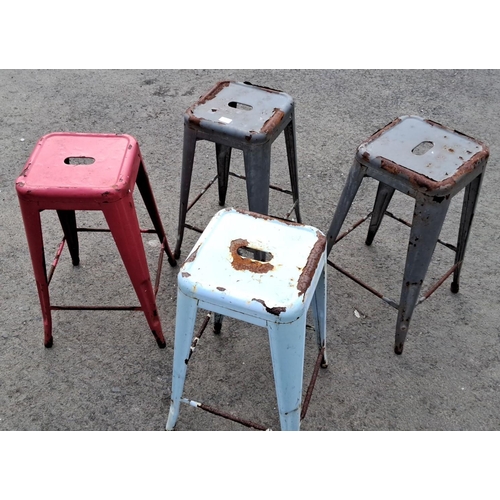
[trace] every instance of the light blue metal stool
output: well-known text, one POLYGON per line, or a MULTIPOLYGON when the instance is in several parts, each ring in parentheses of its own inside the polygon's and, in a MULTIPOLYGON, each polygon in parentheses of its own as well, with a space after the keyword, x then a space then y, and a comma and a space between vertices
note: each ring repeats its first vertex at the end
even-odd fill
POLYGON ((325 347, 326 335, 326 239, 323 233, 313 227, 230 208, 219 211, 212 219, 179 271, 171 403, 166 430, 172 430, 176 423, 181 402, 200 406, 182 396, 193 339, 193 332, 198 308, 268 328, 269 339, 280 419, 281 430, 300 430, 306 322, 307 311, 312 304, 319 353, 318 359, 323 367, 327 366, 325 347))
MULTIPOLYGON (((335 243, 361 223, 363 219, 339 236, 339 232, 364 177, 370 177, 380 181, 371 217, 366 244, 371 245, 385 214, 393 215, 386 211, 396 189, 416 199, 412 224, 405 222, 411 229, 404 274, 399 303, 384 297, 359 280, 354 280, 398 310, 394 351, 397 355, 402 353, 410 322, 415 306, 427 298, 453 273, 451 291, 456 294, 459 289, 459 279, 476 204, 489 154, 488 147, 479 141, 430 120, 425 120, 417 116, 402 116, 380 130, 359 146, 327 235, 327 253, 331 252, 335 243), (454 265, 427 293, 418 297, 435 248, 438 241, 456 252, 454 265), (446 244, 438 239, 451 199, 465 188, 457 245, 446 244)), ((328 259, 328 263, 340 270, 328 259)))

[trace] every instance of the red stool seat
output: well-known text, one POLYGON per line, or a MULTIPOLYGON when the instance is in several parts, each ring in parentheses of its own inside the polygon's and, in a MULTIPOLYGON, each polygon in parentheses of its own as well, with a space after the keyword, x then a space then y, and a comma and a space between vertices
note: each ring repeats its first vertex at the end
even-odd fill
POLYGON ((30 156, 22 173, 16 181, 16 186, 26 233, 44 321, 44 343, 47 348, 53 346, 51 310, 63 308, 50 305, 49 282, 45 261, 40 212, 48 209, 57 211, 68 246, 74 266, 79 264, 78 231, 76 223, 75 210, 101 210, 104 215, 135 290, 141 306, 136 308, 143 311, 159 347, 166 347, 159 317, 133 198, 134 188, 137 184, 160 241, 171 265, 175 266, 176 262, 170 250, 137 142, 134 138, 128 135, 64 133, 52 133, 41 138, 30 156))

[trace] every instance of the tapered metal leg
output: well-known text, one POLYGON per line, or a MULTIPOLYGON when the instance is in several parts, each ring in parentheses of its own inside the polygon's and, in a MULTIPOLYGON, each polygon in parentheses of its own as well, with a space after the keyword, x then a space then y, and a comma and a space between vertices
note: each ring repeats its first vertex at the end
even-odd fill
POLYGON ((305 314, 300 319, 290 324, 268 323, 268 330, 278 406, 282 431, 300 431, 300 421, 305 343, 305 329, 306 325, 305 314))
POLYGON ((219 206, 225 206, 226 197, 228 186, 228 182, 230 166, 231 154, 232 149, 231 147, 216 143, 216 150, 217 166, 218 178, 219 200, 219 206))
POLYGON ((198 301, 187 296, 178 289, 177 298, 176 323, 174 346, 174 353, 172 382, 171 403, 167 422, 166 426, 166 430, 173 430, 178 419, 180 404, 180 400, 182 396, 187 370, 187 362, 189 358, 190 349, 192 342, 197 311, 197 307, 198 301))
POLYGON ((353 201, 360 186, 366 171, 366 167, 360 164, 355 160, 350 170, 330 226, 327 235, 327 255, 329 255, 338 235, 353 201))
POLYGON ((382 221, 384 215, 394 194, 395 188, 387 185, 381 182, 379 182, 378 188, 370 223, 366 240, 366 245, 371 245, 382 221))
POLYGON ((290 178, 293 197, 295 214, 297 222, 301 223, 302 221, 299 204, 298 168, 297 153, 295 131, 294 115, 292 114, 291 120, 284 130, 288 161, 290 178))
POLYGON ((453 280, 451 284, 451 291, 454 293, 458 293, 459 289, 459 280, 464 258, 469 236, 472 222, 474 215, 481 186, 483 175, 481 174, 465 187, 460 225, 455 260, 455 264, 459 264, 454 273, 453 280))
POLYGON ((396 326, 395 346, 394 350, 397 355, 402 353, 413 311, 418 300, 421 287, 426 275, 450 202, 451 198, 432 198, 420 195, 416 200, 409 242, 396 326))
POLYGON ((49 348, 53 345, 51 312, 48 282, 44 248, 40 213, 35 203, 21 202, 20 205, 29 249, 41 308, 44 328, 44 343, 45 347, 49 348))
POLYGON ((165 231, 161 220, 150 182, 143 163, 141 162, 138 172, 136 183, 145 204, 161 244, 165 243, 165 252, 167 256, 169 264, 173 267, 177 264, 168 244, 165 231))
POLYGON ((186 125, 184 129, 183 150, 180 195, 179 215, 176 245, 173 258, 178 259, 180 256, 181 247, 183 239, 188 205, 193 166, 196 144, 196 132, 191 129, 186 125))
POLYGON ((271 158, 271 146, 269 143, 260 145, 257 147, 244 150, 244 158, 246 178, 246 183, 248 203, 249 210, 261 214, 268 215, 269 199, 270 168, 271 158))
MULTIPOLYGON (((326 265, 324 265, 323 269, 318 282, 311 304, 313 309, 313 314, 318 346, 320 352, 324 346, 326 349, 326 320, 327 294, 326 265)), ((321 365, 325 369, 328 365, 328 361, 326 351, 325 349, 321 365)))
POLYGON ((57 210, 57 214, 61 224, 65 237, 66 242, 72 259, 72 263, 74 266, 78 266, 80 261, 79 256, 79 247, 75 210, 57 210))
POLYGON ((115 203, 109 203, 102 209, 124 264, 151 330, 159 347, 163 349, 166 345, 156 304, 156 300, 151 281, 145 252, 132 194, 130 192, 129 196, 115 203))

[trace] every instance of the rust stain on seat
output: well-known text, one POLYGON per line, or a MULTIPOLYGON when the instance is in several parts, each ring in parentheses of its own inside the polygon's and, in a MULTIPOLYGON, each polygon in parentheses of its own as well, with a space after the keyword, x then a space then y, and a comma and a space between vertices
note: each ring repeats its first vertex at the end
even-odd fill
POLYGON ((248 258, 243 257, 237 253, 240 248, 248 247, 249 242, 245 239, 236 239, 230 242, 230 252, 232 257, 232 261, 231 263, 234 269, 241 271, 247 270, 256 273, 266 273, 272 270, 274 266, 268 262, 263 262, 256 260, 248 258))
POLYGON ((315 272, 326 246, 326 237, 318 231, 317 234, 318 238, 308 257, 307 262, 298 280, 297 287, 299 291, 299 296, 304 295, 308 289, 315 274, 315 272))

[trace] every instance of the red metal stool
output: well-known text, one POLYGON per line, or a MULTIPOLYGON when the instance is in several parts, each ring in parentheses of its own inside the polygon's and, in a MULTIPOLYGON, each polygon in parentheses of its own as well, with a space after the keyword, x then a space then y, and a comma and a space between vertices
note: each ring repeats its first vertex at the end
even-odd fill
POLYGON ((41 138, 28 160, 22 173, 15 183, 17 190, 41 306, 44 325, 44 345, 49 348, 53 345, 51 311, 57 309, 142 310, 160 349, 166 346, 156 305, 156 298, 151 281, 140 229, 133 198, 133 192, 136 182, 155 229, 144 231, 156 233, 162 245, 159 261, 159 267, 165 250, 170 265, 175 266, 176 262, 170 250, 137 142, 134 138, 128 135, 65 133, 52 133, 41 138), (77 228, 75 210, 101 210, 104 215, 140 302, 140 307, 104 307, 51 306, 48 287, 65 241, 67 242, 73 265, 79 265, 78 231, 84 229, 77 228), (56 210, 63 229, 64 236, 51 269, 47 274, 40 214, 44 210, 56 210))

